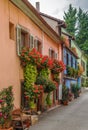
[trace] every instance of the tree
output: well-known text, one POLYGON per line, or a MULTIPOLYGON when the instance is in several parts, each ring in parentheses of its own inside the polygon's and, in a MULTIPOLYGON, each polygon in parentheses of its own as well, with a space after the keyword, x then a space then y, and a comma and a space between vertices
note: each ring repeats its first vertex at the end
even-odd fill
POLYGON ((88 59, 87 61, 87 78, 88 76, 88 59))
MULTIPOLYGON (((76 37, 76 42, 81 49, 82 50, 88 55, 88 12, 86 12, 80 8, 79 8, 78 12, 76 8, 73 8, 71 4, 70 3, 69 8, 67 12, 64 12, 64 19, 67 25, 67 30, 68 32, 76 37)), ((87 76, 88 74, 88 61, 87 63, 87 76)))
POLYGON ((78 20, 77 22, 77 26, 78 30, 76 37, 76 41, 80 48, 84 51, 86 51, 84 52, 88 54, 88 13, 83 11, 80 7, 77 15, 78 20))
POLYGON ((65 14, 64 19, 67 25, 67 30, 71 35, 75 36, 76 29, 76 25, 77 17, 76 18, 77 11, 75 7, 74 9, 70 3, 68 11, 63 13, 65 14))

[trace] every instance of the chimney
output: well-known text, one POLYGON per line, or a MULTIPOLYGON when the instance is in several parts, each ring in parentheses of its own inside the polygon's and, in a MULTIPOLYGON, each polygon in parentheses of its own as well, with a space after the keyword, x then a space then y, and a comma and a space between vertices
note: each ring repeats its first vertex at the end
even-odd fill
POLYGON ((40 2, 36 2, 36 9, 39 13, 40 11, 40 2))

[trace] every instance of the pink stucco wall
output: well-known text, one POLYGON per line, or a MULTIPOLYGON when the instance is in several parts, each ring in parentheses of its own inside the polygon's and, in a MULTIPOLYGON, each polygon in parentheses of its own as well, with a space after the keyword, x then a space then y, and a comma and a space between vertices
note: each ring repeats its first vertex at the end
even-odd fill
POLYGON ((20 82, 22 78, 23 80, 23 74, 22 69, 20 65, 20 61, 19 58, 16 53, 16 35, 14 40, 11 40, 9 37, 9 21, 13 23, 15 28, 14 27, 15 35, 16 33, 16 25, 19 24, 29 29, 30 33, 34 35, 34 36, 38 36, 41 40, 43 44, 43 53, 44 55, 48 55, 48 50, 50 47, 54 49, 57 52, 59 52, 59 57, 61 60, 61 55, 60 46, 59 46, 43 32, 42 33, 41 29, 37 26, 24 14, 16 7, 11 3, 10 4, 9 0, 1 0, 0 3, 0 46, 1 44, 0 49, 0 90, 4 87, 9 87, 7 86, 12 85, 13 87, 14 95, 15 99, 14 103, 16 107, 18 107, 20 106, 21 92, 21 87, 20 82))

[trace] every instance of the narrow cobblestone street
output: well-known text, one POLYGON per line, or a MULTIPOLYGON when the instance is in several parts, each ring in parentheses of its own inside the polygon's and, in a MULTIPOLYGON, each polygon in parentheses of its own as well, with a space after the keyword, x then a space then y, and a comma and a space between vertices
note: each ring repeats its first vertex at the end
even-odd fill
POLYGON ((88 90, 86 90, 80 97, 76 99, 67 106, 60 106, 60 107, 53 110, 47 113, 42 114, 39 121, 36 125, 30 127, 30 130, 88 130, 88 90))

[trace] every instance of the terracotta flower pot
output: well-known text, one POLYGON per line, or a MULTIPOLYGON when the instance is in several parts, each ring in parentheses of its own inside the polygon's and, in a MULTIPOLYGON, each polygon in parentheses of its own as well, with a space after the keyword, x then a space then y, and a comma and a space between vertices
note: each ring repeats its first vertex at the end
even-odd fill
POLYGON ((0 128, 0 130, 13 130, 13 127, 9 127, 11 128, 0 128))
POLYGON ((63 105, 68 105, 68 101, 63 101, 63 105))

